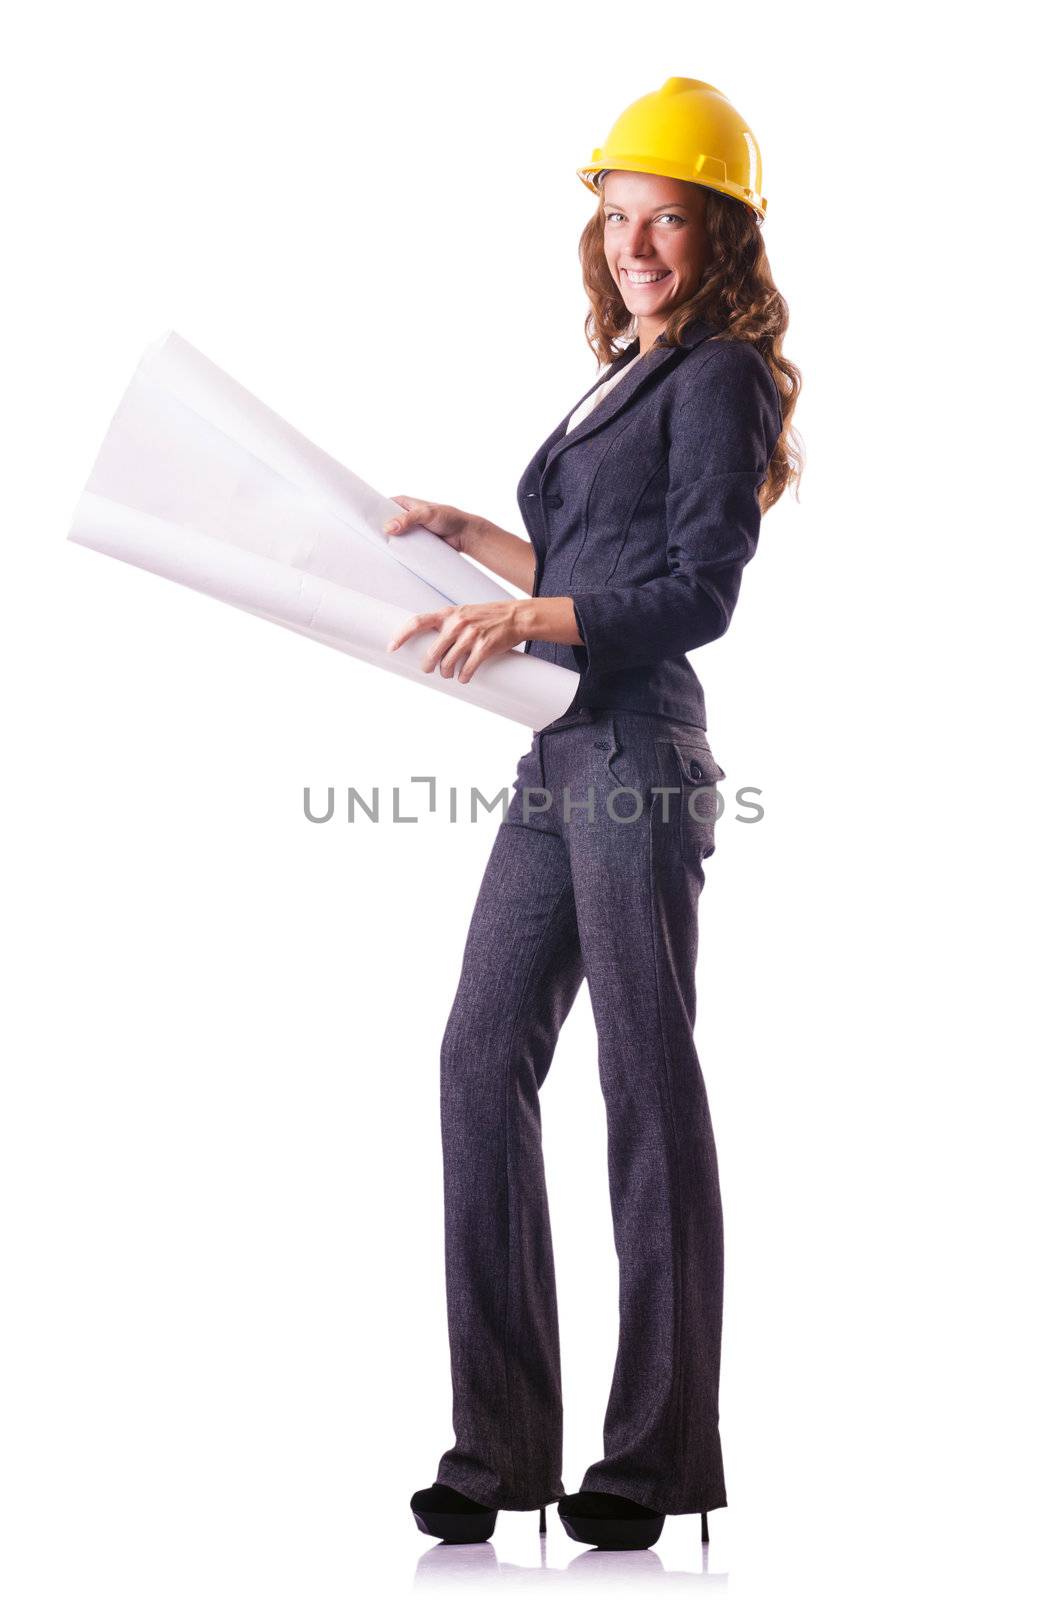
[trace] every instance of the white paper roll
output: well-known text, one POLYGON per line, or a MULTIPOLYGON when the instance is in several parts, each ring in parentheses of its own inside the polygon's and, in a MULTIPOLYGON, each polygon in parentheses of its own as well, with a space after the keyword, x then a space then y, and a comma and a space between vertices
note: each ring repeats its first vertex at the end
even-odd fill
POLYGON ((579 685, 578 673, 516 650, 484 662, 466 685, 419 666, 434 634, 420 633, 393 653, 385 647, 408 615, 449 605, 510 599, 512 595, 434 534, 421 528, 390 539, 382 525, 402 509, 321 450, 172 331, 145 352, 110 425, 67 534, 70 539, 199 590, 373 664, 538 730, 567 710, 579 685))

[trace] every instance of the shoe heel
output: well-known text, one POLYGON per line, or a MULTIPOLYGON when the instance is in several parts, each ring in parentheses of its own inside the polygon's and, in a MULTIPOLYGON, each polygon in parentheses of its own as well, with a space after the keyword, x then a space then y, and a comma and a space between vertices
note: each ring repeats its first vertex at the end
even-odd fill
POLYGON ((545 1506, 540 1507, 539 1530, 539 1534, 545 1534, 547 1530, 546 1525, 546 1510, 545 1506))
POLYGON ((701 1542, 709 1542, 709 1534, 708 1529, 707 1512, 701 1513, 701 1542))

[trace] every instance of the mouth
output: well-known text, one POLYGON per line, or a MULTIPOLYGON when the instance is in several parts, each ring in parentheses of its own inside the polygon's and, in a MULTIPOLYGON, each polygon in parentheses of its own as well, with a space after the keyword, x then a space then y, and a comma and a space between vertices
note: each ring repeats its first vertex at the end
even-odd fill
POLYGON ((631 287, 650 287, 665 281, 672 275, 672 269, 662 269, 647 271, 639 271, 627 269, 621 269, 623 278, 631 287))

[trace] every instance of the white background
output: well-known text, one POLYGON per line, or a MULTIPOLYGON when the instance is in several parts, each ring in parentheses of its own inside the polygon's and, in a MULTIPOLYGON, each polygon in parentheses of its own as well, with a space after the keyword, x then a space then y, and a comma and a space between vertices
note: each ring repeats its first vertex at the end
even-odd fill
MULTIPOLYGON (((8 1028, 0 1153, 3 1577, 10 1597, 300 1597, 572 1581, 699 1581, 741 1597, 1053 1593, 1056 1496, 1054 963, 1055 435, 1055 154, 1045 139, 1054 93, 1028 8, 637 5, 531 7, 97 4, 74 12, 39 6, 7 30, 2 90, 6 189, 4 642, 8 1028), (496 815, 469 823, 464 798, 509 784, 530 732, 65 540, 70 514, 142 348, 171 327, 381 491, 448 500, 521 532, 514 485, 537 445, 594 379, 576 249, 593 200, 573 174, 625 105, 675 74, 715 82, 750 122, 764 150, 768 256, 792 314, 786 351, 803 370, 804 489, 768 513, 730 634, 694 656, 727 789, 759 786, 766 818, 751 827, 723 817, 702 900, 698 1038, 720 1150, 728 1263, 721 1416, 730 1506, 713 1514, 705 1577, 696 1517, 672 1517, 650 1553, 600 1556, 529 1514, 500 1513, 494 1542, 463 1551, 424 1540, 407 1506, 450 1442, 436 1056, 496 815), (460 794, 460 822, 308 824, 302 789, 394 787, 428 772, 460 794)), ((618 1322, 603 1120, 590 1006, 582 991, 542 1095, 563 1342, 566 1489, 598 1455, 618 1322)))

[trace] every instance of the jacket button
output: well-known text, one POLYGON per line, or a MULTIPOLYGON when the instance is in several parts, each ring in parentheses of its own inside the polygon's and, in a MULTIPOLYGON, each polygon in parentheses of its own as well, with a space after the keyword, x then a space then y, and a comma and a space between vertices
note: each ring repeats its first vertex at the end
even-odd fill
POLYGON ((692 777, 697 780, 703 776, 703 770, 698 762, 692 761, 690 764, 690 772, 692 777))
POLYGON ((556 494, 547 494, 544 496, 545 504, 550 508, 557 508, 563 505, 563 496, 556 494))

